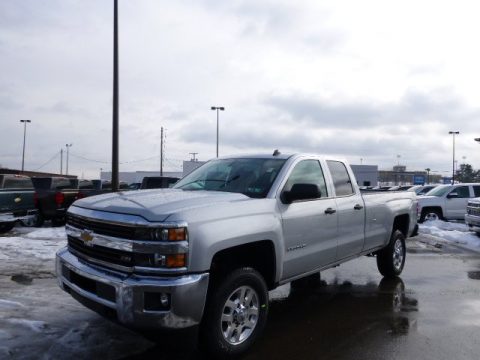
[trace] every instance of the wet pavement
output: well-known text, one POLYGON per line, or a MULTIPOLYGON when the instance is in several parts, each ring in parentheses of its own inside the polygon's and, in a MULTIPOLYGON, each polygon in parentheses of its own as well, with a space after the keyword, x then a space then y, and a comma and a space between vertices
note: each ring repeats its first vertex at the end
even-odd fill
MULTIPOLYGON (((480 254, 451 245, 443 244, 433 236, 421 235, 408 243, 407 263, 400 279, 385 281, 377 271, 375 259, 364 257, 323 272, 320 287, 291 292, 288 284, 271 292, 270 312, 265 335, 243 359, 436 359, 480 359, 480 254)), ((195 359, 203 357, 195 348, 196 329, 179 332, 144 336, 107 321, 80 305, 57 287, 53 274, 53 261, 43 260, 38 274, 34 267, 26 267, 20 263, 15 270, 10 263, 8 270, 0 262, 0 359, 50 359, 65 358, 88 359, 195 359)))

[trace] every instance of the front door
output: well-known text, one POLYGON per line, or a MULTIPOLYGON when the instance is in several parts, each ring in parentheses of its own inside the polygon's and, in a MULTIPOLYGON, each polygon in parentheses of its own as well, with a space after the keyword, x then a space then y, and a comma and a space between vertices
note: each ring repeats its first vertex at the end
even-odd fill
POLYGON ((329 195, 321 166, 317 159, 300 160, 294 167, 282 191, 289 191, 294 184, 316 184, 320 191, 320 197, 315 199, 297 201, 287 205, 279 199, 279 206, 281 213, 285 246, 283 279, 287 279, 292 277, 315 269, 335 261, 337 229, 337 216, 335 199, 329 195))

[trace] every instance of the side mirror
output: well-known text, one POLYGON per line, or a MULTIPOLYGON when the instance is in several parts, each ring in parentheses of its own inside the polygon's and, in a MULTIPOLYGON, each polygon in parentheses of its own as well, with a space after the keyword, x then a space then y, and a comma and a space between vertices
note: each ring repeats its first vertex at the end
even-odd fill
POLYGON ((447 198, 451 199, 449 198, 458 198, 459 196, 457 192, 452 192, 448 194, 447 197, 447 198))
POLYGON ((282 194, 282 201, 287 204, 289 204, 295 201, 301 200, 305 200, 316 199, 321 197, 321 193, 317 185, 313 184, 305 184, 299 183, 293 185, 290 191, 284 191, 282 194))

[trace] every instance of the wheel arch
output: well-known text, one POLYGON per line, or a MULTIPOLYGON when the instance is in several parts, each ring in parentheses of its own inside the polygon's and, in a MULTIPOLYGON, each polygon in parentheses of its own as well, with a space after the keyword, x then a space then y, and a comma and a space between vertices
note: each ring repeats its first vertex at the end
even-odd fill
POLYGON ((264 278, 268 288, 270 290, 276 287, 276 278, 277 268, 275 248, 273 241, 269 240, 261 240, 235 246, 221 250, 214 254, 210 267, 210 271, 213 281, 219 278, 235 269, 242 267, 251 267, 258 271, 264 278))

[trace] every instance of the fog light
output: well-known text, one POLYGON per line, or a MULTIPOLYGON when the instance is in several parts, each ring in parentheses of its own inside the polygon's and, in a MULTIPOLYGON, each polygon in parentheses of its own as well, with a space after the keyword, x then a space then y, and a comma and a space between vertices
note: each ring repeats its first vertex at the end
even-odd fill
POLYGON ((167 255, 166 260, 166 266, 169 268, 176 268, 185 267, 186 265, 186 254, 175 254, 173 255, 167 255))
POLYGON ((161 293, 160 298, 160 302, 163 307, 168 307, 170 302, 169 299, 169 298, 168 294, 164 293, 161 293))

